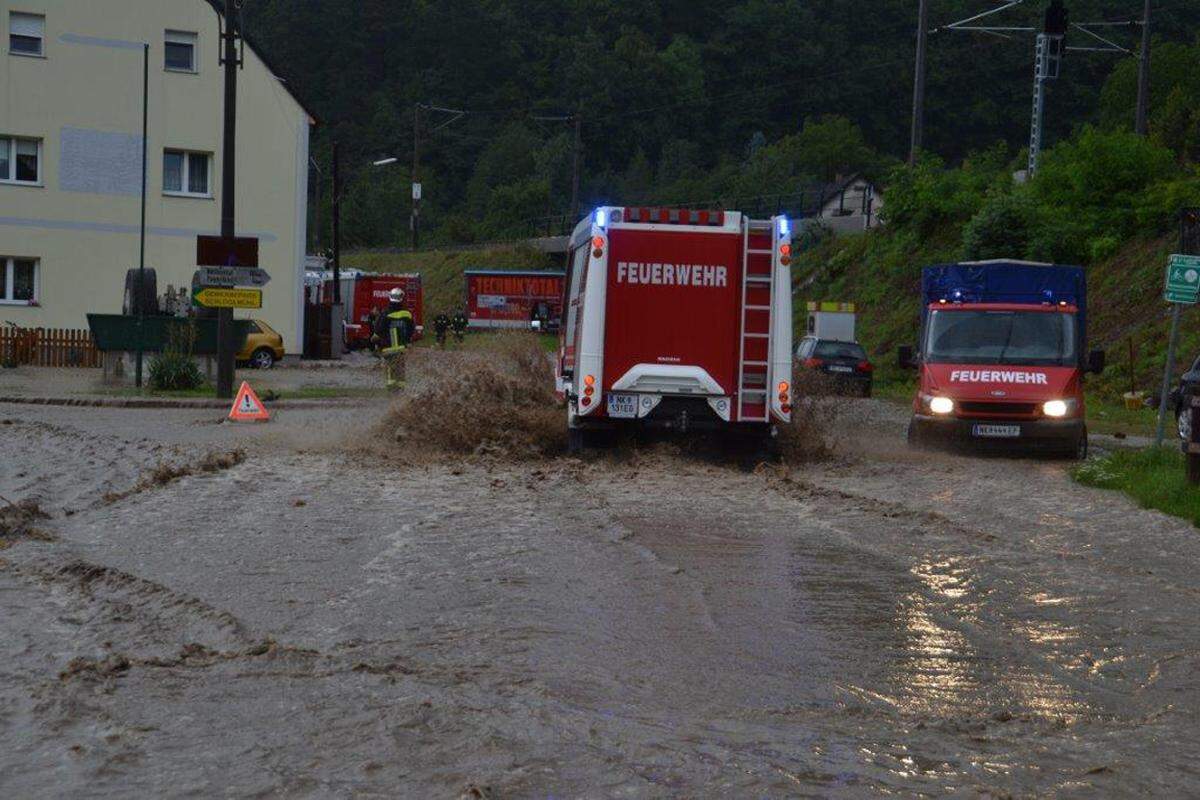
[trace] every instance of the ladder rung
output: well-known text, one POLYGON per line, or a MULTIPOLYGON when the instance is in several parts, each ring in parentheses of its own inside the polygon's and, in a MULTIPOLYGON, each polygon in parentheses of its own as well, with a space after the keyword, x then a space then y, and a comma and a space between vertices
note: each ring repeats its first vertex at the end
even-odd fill
POLYGON ((769 338, 770 334, 766 333, 758 333, 748 332, 743 334, 744 338, 769 338))
POLYGON ((768 275, 747 275, 746 280, 751 282, 755 282, 770 283, 772 280, 772 276, 768 275))
POLYGON ((745 360, 741 362, 743 365, 760 366, 768 366, 770 362, 764 361, 757 361, 745 360))
POLYGON ((755 389, 748 387, 742 387, 740 393, 742 396, 749 395, 753 395, 757 396, 759 395, 766 396, 768 392, 764 389, 755 389))
POLYGON ((743 305, 744 310, 760 310, 767 311, 771 310, 771 306, 761 305, 743 305))
POLYGON ((768 249, 749 249, 745 252, 752 255, 769 255, 773 254, 773 251, 768 249))

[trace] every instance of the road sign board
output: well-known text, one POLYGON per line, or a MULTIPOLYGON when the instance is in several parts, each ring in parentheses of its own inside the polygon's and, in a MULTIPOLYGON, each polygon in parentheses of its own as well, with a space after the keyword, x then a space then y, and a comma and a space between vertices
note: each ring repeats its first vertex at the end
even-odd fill
POLYGON ((196 262, 198 266, 210 266, 219 267, 226 266, 259 267, 259 239, 248 237, 237 237, 205 236, 197 236, 197 253, 196 262))
POLYGON ((217 287, 198 287, 193 290, 193 300, 196 305, 209 308, 225 308, 262 309, 262 289, 252 289, 217 287))
POLYGON ((1174 254, 1169 259, 1167 271, 1165 296, 1168 302, 1178 303, 1195 304, 1200 296, 1200 256, 1193 256, 1174 254))
POLYGON ((202 267, 194 274, 194 284, 206 286, 244 286, 263 287, 271 280, 270 275, 263 269, 256 267, 202 267))
POLYGON ((422 184, 418 182, 414 182, 412 185, 412 199, 418 201, 422 199, 422 184))

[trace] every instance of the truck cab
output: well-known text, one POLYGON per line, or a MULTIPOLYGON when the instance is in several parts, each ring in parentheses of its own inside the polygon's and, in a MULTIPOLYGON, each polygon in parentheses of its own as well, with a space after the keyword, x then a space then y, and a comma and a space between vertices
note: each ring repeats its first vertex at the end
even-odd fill
POLYGON ((1084 373, 1102 371, 1105 357, 1100 351, 1086 355, 1086 284, 1082 268, 1018 261, 998 260, 927 267, 923 273, 920 335, 917 349, 901 348, 901 366, 917 368, 919 377, 908 434, 910 445, 923 446, 939 442, 1003 447, 1022 452, 1045 452, 1082 459, 1087 453, 1084 390, 1084 373))

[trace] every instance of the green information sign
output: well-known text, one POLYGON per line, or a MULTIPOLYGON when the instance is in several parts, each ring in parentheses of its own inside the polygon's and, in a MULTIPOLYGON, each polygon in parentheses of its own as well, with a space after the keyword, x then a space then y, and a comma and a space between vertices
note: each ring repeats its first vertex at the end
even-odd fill
POLYGON ((1165 299, 1172 303, 1196 304, 1200 296, 1200 256, 1192 256, 1175 254, 1170 257, 1167 270, 1166 280, 1165 299))

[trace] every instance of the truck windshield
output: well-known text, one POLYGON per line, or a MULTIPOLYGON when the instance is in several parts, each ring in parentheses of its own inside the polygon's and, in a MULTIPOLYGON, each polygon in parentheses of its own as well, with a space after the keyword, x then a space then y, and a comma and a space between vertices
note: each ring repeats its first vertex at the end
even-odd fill
POLYGON ((929 319, 924 357, 928 363, 983 364, 1013 364, 1047 366, 1069 366, 1077 363, 1075 327, 1075 315, 1070 313, 1037 311, 933 310, 929 319))

